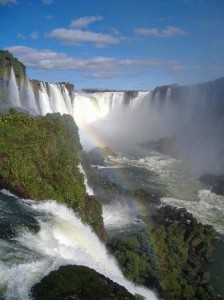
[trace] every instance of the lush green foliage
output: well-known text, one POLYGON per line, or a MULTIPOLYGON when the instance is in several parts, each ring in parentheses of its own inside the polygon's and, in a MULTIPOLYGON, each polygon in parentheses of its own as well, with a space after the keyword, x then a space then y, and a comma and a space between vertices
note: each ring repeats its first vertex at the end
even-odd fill
POLYGON ((162 218, 160 215, 161 225, 157 226, 151 230, 129 237, 121 238, 110 243, 110 248, 117 258, 125 275, 133 281, 158 290, 159 294, 170 300, 177 299, 215 299, 214 293, 213 289, 209 283, 209 274, 204 271, 204 265, 210 261, 213 249, 214 231, 211 226, 204 226, 198 222, 188 213, 185 217, 183 212, 173 209, 174 213, 171 215, 169 210, 161 209, 162 218), (182 221, 178 216, 182 214, 182 221))
POLYGON ((82 151, 79 139, 78 130, 71 116, 67 115, 54 114, 50 114, 45 117, 34 117, 24 114, 16 114, 14 110, 10 115, 0 115, 0 187, 8 189, 21 197, 40 200, 45 199, 53 199, 66 204, 73 208, 84 220, 93 225, 97 232, 104 231, 103 226, 101 206, 95 199, 87 199, 83 176, 80 172, 78 168, 80 153, 82 151))
POLYGON ((109 279, 100 274, 93 270, 83 266, 67 266, 63 266, 58 270, 52 272, 47 276, 39 283, 31 289, 32 297, 36 300, 71 299, 76 299, 85 300, 89 299, 94 300, 103 300, 107 299, 110 300, 114 299, 121 300, 132 300, 143 299, 137 296, 137 298, 131 294, 124 288, 113 282, 109 279))
POLYGON ((138 284, 146 286, 150 288, 154 288, 159 291, 161 290, 159 284, 156 267, 154 255, 152 251, 152 246, 150 241, 149 236, 146 232, 142 232, 135 235, 128 237, 124 237, 110 241, 109 245, 108 243, 109 248, 116 257, 118 261, 125 276, 134 282, 138 284))
POLYGON ((203 270, 203 266, 206 262, 206 257, 211 255, 214 233, 215 232, 200 224, 193 227, 191 232, 187 230, 183 225, 176 223, 172 223, 169 227, 159 226, 153 229, 151 233, 151 238, 153 242, 155 254, 157 258, 158 274, 160 274, 161 285, 165 295, 166 295, 166 299, 214 299, 214 292, 207 280, 203 278, 204 275, 203 270))

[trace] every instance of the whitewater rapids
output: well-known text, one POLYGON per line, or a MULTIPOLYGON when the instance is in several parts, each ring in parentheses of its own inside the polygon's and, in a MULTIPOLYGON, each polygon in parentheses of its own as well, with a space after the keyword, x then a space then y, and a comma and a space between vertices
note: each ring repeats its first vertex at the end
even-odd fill
POLYGON ((0 265, 0 291, 4 291, 3 299, 8 300, 30 300, 30 288, 52 271, 57 269, 61 266, 70 264, 75 265, 82 265, 93 269, 123 286, 130 292, 134 294, 138 293, 151 300, 157 299, 156 295, 151 291, 145 288, 137 286, 126 280, 122 274, 114 258, 108 254, 105 247, 93 232, 90 227, 82 223, 72 210, 63 205, 51 200, 38 202, 30 200, 25 200, 17 199, 24 208, 28 208, 39 223, 40 229, 38 233, 34 233, 24 228, 19 228, 17 237, 6 240, 0 239, 0 250, 1 254, 0 265))

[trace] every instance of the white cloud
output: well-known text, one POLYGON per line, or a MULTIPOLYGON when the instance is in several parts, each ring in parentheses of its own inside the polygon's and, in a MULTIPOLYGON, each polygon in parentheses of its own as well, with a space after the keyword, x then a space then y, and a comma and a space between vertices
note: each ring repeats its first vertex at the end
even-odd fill
POLYGON ((74 45, 80 45, 87 42, 93 44, 98 47, 102 47, 108 45, 117 44, 120 42, 119 39, 107 34, 97 33, 89 31, 77 30, 61 28, 58 28, 51 31, 51 32, 46 35, 46 37, 51 38, 55 38, 61 42, 65 44, 74 45))
POLYGON ((103 20, 103 17, 101 16, 85 16, 87 17, 83 17, 72 21, 70 25, 70 27, 80 28, 81 27, 87 27, 88 25, 93 23, 99 21, 103 20))
POLYGON ((17 4, 18 3, 17 0, 0 0, 0 6, 9 5, 13 4, 17 4))
POLYGON ((51 4, 55 1, 53 0, 42 0, 43 3, 47 5, 51 4))
MULTIPOLYGON (((111 57, 104 57, 100 56, 96 57, 91 57, 87 59, 83 59, 71 57, 64 53, 60 53, 49 50, 44 50, 40 51, 33 48, 22 46, 14 46, 6 49, 11 52, 23 62, 27 67, 31 67, 35 69, 42 70, 76 70, 89 72, 92 71, 99 74, 94 76, 99 78, 102 74, 109 76, 109 72, 117 73, 116 70, 124 70, 124 68, 134 68, 135 73, 137 68, 142 69, 146 67, 158 67, 162 65, 161 61, 153 59, 144 59, 140 60, 132 59, 126 59, 124 60, 111 57)), ((119 77, 122 75, 120 73, 119 77)))
POLYGON ((35 40, 39 38, 38 32, 34 31, 36 32, 33 32, 30 36, 31 39, 35 40))
POLYGON ((136 28, 134 31, 136 34, 146 36, 163 37, 168 37, 181 36, 186 35, 186 31, 180 28, 172 26, 167 26, 166 28, 159 30, 161 29, 153 28, 136 28))

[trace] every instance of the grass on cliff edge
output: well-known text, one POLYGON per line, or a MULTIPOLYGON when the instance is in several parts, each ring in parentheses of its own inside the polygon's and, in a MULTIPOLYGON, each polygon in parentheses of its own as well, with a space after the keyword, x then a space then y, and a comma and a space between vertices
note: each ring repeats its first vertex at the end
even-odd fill
POLYGON ((81 217, 95 228, 99 233, 102 223, 101 206, 94 198, 92 202, 87 197, 84 183, 84 179, 78 168, 80 153, 82 150, 79 139, 78 129, 72 117, 68 115, 53 114, 49 114, 44 117, 34 117, 26 114, 13 112, 7 115, 0 115, 0 188, 6 188, 21 197, 38 200, 49 199, 53 199, 66 204, 74 209, 81 217))

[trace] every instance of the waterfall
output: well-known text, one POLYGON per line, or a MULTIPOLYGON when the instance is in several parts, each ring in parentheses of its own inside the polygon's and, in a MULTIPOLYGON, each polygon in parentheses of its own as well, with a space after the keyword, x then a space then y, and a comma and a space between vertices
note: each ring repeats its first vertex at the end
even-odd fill
POLYGON ((14 70, 15 69, 11 68, 11 74, 9 82, 9 94, 10 102, 13 106, 17 107, 21 107, 20 97, 19 88, 17 84, 16 78, 15 75, 14 70))
POLYGON ((84 178, 84 182, 86 189, 87 194, 91 196, 92 195, 94 195, 94 192, 91 186, 89 186, 87 177, 85 172, 81 164, 81 162, 78 166, 79 169, 82 174, 83 174, 84 178))
POLYGON ((48 113, 53 113, 53 112, 50 105, 49 96, 47 92, 47 90, 45 84, 42 82, 40 82, 39 99, 39 104, 41 115, 46 115, 48 113))
POLYGON ((96 92, 70 91, 65 83, 40 83, 35 92, 28 79, 20 82, 18 87, 13 69, 11 69, 11 77, 8 86, 9 99, 2 98, 2 106, 4 110, 12 106, 21 108, 33 114, 59 113, 64 114, 70 114, 74 119, 80 130, 81 141, 91 146, 106 145, 120 152, 119 145, 126 145, 126 149, 134 144, 166 137, 173 137, 184 151, 183 155, 197 173, 201 173, 208 161, 206 157, 210 156, 209 167, 204 171, 218 173, 222 172, 223 163, 219 163, 224 144, 221 138, 223 127, 224 93, 222 80, 188 87, 166 86, 158 87, 153 92, 117 91, 96 92), (24 97, 24 89, 27 90, 24 97))
POLYGON ((27 105, 29 110, 36 112, 36 114, 39 114, 39 110, 37 105, 36 102, 33 89, 31 85, 30 81, 27 77, 26 81, 27 87, 27 105))
POLYGON ((105 119, 111 112, 115 112, 133 110, 143 105, 145 102, 149 94, 148 92, 125 92, 121 91, 109 92, 94 92, 90 93, 78 92, 74 92, 74 98, 71 94, 65 84, 61 83, 56 84, 54 83, 48 83, 40 82, 38 89, 34 94, 33 86, 28 78, 21 80, 20 88, 17 84, 13 68, 11 70, 11 77, 9 83, 9 99, 10 105, 23 108, 33 114, 38 114, 45 115, 48 113, 54 113, 69 114, 74 117, 77 124, 81 128, 93 122, 105 119))
POLYGON ((73 100, 69 94, 69 93, 68 89, 64 86, 60 87, 62 88, 62 95, 65 102, 65 104, 67 108, 68 113, 72 115, 73 115, 73 100))
MULTIPOLYGON (((39 282, 46 275, 64 265, 82 265, 93 269, 121 285, 133 294, 137 293, 143 295, 146 299, 151 300, 157 299, 153 292, 145 288, 136 286, 124 278, 114 258, 108 254, 105 247, 93 232, 90 227, 82 223, 72 210, 61 204, 49 200, 37 202, 30 200, 21 200, 10 196, 9 200, 5 195, 0 194, 0 207, 7 207, 11 213, 11 218, 15 215, 18 219, 18 214, 15 207, 19 206, 28 216, 34 218, 39 222, 40 230, 36 234, 24 227, 18 221, 17 230, 17 237, 10 239, 0 239, 0 248, 1 252, 0 263, 0 298, 3 291, 4 293, 4 300, 30 300, 29 293, 32 286, 39 282)), ((1 217, 8 218, 7 213, 1 217)))
POLYGON ((49 84, 49 96, 50 102, 53 112, 58 112, 62 114, 67 114, 69 113, 66 106, 62 93, 57 84, 49 84))

